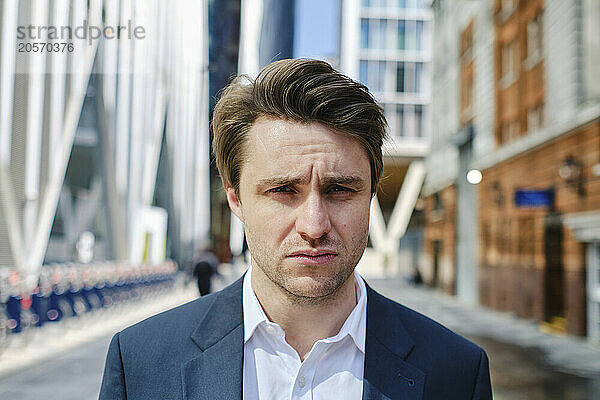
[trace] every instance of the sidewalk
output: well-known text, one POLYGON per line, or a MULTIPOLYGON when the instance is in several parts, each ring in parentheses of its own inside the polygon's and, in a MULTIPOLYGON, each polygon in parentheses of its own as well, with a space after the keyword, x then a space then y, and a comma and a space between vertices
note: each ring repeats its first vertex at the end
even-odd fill
POLYGON ((525 349, 539 349, 544 355, 544 361, 554 368, 560 371, 585 377, 598 377, 600 373, 600 345, 591 345, 584 339, 568 336, 559 337, 541 332, 538 325, 535 321, 519 319, 511 314, 483 308, 466 304, 453 297, 435 290, 419 287, 414 287, 399 279, 366 279, 371 286, 382 294, 435 320, 452 330, 467 337, 478 337, 492 339, 498 342, 512 344, 525 349))
POLYGON ((9 346, 0 356, 0 378, 52 359, 67 351, 93 341, 98 338, 115 333, 134 323, 153 315, 197 298, 197 290, 195 285, 184 285, 180 278, 173 290, 140 301, 118 305, 113 308, 100 310, 81 317, 54 323, 48 323, 41 327, 33 329, 27 335, 16 335, 12 337, 9 346))
MULTIPOLYGON (((105 336, 111 336, 115 333, 131 325, 151 316, 198 298, 198 290, 194 280, 181 273, 176 279, 175 287, 171 290, 139 301, 130 302, 118 305, 113 308, 99 310, 81 317, 53 323, 48 323, 41 327, 34 329, 26 335, 16 335, 12 337, 9 346, 0 356, 0 378, 5 377, 30 367, 53 359, 68 351, 94 341, 105 336)), ((220 268, 221 276, 213 280, 213 291, 218 291, 238 278, 241 272, 224 263, 220 268)))

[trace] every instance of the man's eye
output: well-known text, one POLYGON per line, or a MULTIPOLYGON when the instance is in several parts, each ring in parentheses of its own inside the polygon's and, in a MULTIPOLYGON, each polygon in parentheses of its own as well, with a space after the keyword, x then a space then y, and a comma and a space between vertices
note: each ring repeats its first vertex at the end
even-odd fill
POLYGON ((352 192, 353 190, 349 188, 337 185, 336 185, 332 187, 331 186, 330 192, 336 193, 343 192, 352 192))
POLYGON ((277 187, 269 190, 269 192, 274 193, 293 193, 293 192, 289 186, 285 185, 283 186, 277 187))

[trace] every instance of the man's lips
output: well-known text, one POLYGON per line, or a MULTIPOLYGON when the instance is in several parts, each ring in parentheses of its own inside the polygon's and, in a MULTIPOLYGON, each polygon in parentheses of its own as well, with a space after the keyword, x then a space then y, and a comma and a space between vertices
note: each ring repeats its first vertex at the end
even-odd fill
POLYGON ((337 252, 329 250, 304 250, 302 251, 297 251, 290 254, 287 257, 295 260, 300 263, 308 265, 320 265, 328 263, 333 260, 337 256, 337 252))

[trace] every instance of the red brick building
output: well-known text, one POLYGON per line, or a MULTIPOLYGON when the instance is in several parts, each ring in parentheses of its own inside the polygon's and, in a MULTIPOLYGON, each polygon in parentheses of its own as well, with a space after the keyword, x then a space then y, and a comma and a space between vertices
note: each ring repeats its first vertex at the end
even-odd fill
POLYGON ((469 300, 469 290, 476 288, 476 302, 491 308, 512 312, 521 317, 538 320, 545 328, 600 340, 600 68, 600 48, 597 44, 600 3, 584 0, 499 0, 492 2, 451 2, 435 0, 432 5, 436 19, 432 114, 433 137, 431 154, 427 160, 428 174, 424 188, 425 206, 424 255, 421 267, 426 283, 469 300), (464 268, 475 259, 475 268, 464 268), (473 183, 471 193, 465 182, 473 183))

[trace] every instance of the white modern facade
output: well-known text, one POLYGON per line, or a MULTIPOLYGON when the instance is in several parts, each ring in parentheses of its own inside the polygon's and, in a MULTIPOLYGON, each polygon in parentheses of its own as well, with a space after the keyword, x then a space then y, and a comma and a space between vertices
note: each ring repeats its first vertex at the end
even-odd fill
POLYGON ((80 246, 90 246, 89 231, 95 234, 95 258, 138 263, 164 260, 168 233, 171 253, 177 255, 179 261, 189 259, 207 238, 210 224, 208 100, 208 28, 207 1, 89 0, 22 1, 6 0, 1 3, 0 18, 0 267, 14 268, 34 280, 45 260, 74 260, 80 246), (46 43, 46 51, 36 51, 32 46, 36 42, 46 43))
POLYGON ((418 245, 407 252, 402 252, 401 239, 405 235, 415 208, 425 175, 424 159, 429 150, 430 136, 429 109, 432 50, 431 46, 432 18, 429 1, 413 0, 343 0, 342 4, 341 21, 341 69, 350 76, 366 85, 384 108, 389 127, 389 139, 384 148, 384 178, 382 190, 372 202, 370 236, 371 245, 360 263, 364 274, 410 275, 418 262, 418 245))

